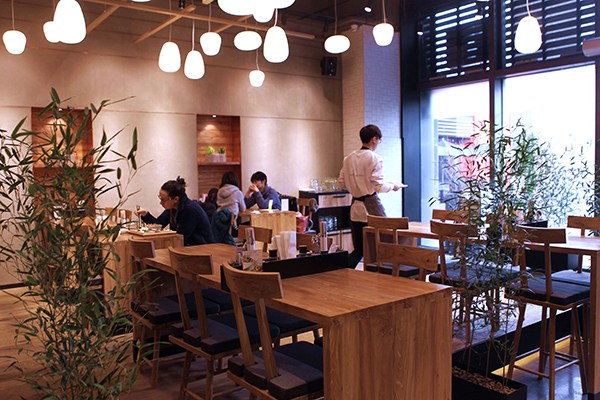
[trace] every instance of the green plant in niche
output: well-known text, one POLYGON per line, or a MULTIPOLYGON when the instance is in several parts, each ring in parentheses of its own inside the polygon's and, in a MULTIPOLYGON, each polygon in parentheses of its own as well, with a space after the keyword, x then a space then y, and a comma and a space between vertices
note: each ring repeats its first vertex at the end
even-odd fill
POLYGON ((213 146, 207 146, 206 151, 208 155, 211 155, 215 154, 215 150, 213 146))
POLYGON ((218 154, 225 154, 225 148, 223 147, 219 147, 218 152, 218 154))
POLYGON ((21 356, 29 356, 37 367, 25 366, 16 361, 11 364, 22 372, 22 378, 41 398, 68 400, 93 399, 116 399, 134 383, 138 366, 130 362, 131 342, 127 337, 114 336, 119 328, 132 326, 126 311, 122 306, 135 282, 119 282, 119 277, 107 267, 111 257, 117 257, 113 246, 121 227, 108 225, 108 219, 94 224, 99 199, 104 195, 113 194, 115 210, 127 199, 127 186, 138 167, 135 158, 137 147, 137 131, 133 130, 131 148, 122 154, 112 147, 119 132, 110 136, 103 132, 96 145, 77 159, 70 157, 90 132, 89 126, 103 108, 111 103, 103 100, 98 107, 92 104, 79 114, 64 105, 53 88, 50 101, 41 114, 61 123, 55 124, 49 133, 22 129, 25 119, 21 120, 11 133, 0 135, 0 234, 0 262, 13 265, 27 290, 18 298, 26 309, 28 316, 16 324, 16 338, 21 356), (115 288, 105 294, 95 289, 94 278, 108 273, 117 283, 115 288), (34 178, 34 164, 45 173, 34 178), (129 173, 123 178, 123 170, 129 173))

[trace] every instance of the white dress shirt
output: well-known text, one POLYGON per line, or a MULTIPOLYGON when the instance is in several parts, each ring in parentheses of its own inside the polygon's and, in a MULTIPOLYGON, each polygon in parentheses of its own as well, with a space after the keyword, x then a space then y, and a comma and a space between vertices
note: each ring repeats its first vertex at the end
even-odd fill
MULTIPOLYGON (((369 149, 362 148, 353 152, 344 158, 343 165, 338 178, 341 185, 347 189, 352 196, 356 198, 372 194, 375 192, 383 193, 391 191, 394 187, 393 183, 384 182, 383 169, 383 158, 369 149)), ((351 208, 350 219, 357 222, 367 222, 367 211, 363 201, 354 201, 351 208)))

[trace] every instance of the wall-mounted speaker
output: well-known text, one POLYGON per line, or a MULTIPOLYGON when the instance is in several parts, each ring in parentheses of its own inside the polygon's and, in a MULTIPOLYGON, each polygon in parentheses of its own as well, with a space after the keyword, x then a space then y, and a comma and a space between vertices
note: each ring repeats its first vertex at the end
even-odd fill
POLYGON ((321 69, 322 75, 329 76, 336 76, 337 66, 337 57, 323 57, 321 61, 321 69))

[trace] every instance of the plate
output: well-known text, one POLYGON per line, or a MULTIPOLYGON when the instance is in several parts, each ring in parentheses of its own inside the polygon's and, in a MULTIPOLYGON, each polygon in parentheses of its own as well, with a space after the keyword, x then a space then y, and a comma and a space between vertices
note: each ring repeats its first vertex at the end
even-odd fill
POLYGON ((143 232, 136 230, 128 230, 128 233, 138 236, 148 237, 172 234, 176 233, 176 231, 169 230, 157 231, 143 231, 143 232))

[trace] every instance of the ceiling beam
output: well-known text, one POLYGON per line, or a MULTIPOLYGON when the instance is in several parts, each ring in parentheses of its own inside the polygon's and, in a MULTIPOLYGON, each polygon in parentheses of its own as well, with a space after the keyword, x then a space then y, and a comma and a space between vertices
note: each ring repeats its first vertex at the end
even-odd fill
POLYGON ((87 33, 88 34, 94 30, 97 27, 105 20, 117 10, 121 6, 113 5, 103 11, 99 16, 90 23, 88 24, 86 29, 87 33))
MULTIPOLYGON (((203 15, 186 13, 179 11, 164 9, 147 5, 143 3, 123 2, 119 0, 83 0, 91 3, 102 4, 124 8, 159 14, 171 16, 180 16, 180 18, 192 19, 202 21, 208 21, 210 17, 203 15)), ((256 25, 250 24, 240 21, 211 17, 210 20, 212 23, 239 27, 262 31, 267 31, 271 26, 256 25)), ((315 39, 315 35, 305 33, 286 30, 286 36, 312 40, 315 39)))
MULTIPOLYGON (((174 15, 156 27, 146 32, 137 38, 133 43, 138 43, 152 36, 163 29, 169 26, 183 17, 183 15, 174 15)), ((189 13, 193 12, 196 8, 195 4, 190 4, 180 11, 183 13, 189 13)))
MULTIPOLYGON (((226 30, 234 25, 228 24, 226 25, 222 25, 222 26, 218 28, 213 30, 214 32, 219 33, 226 30)), ((241 16, 237 18, 234 20, 237 22, 243 22, 250 18, 250 16, 241 16)))

